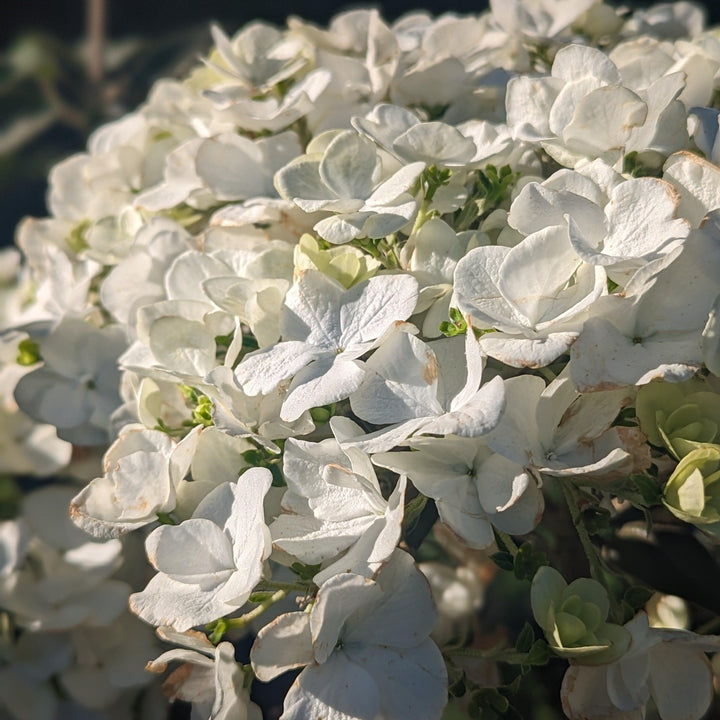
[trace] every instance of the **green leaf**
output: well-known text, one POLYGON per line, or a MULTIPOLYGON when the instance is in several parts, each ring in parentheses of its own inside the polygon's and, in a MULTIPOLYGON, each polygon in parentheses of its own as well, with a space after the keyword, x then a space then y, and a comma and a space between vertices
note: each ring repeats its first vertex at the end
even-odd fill
POLYGON ((535 634, 532 626, 530 623, 526 622, 519 635, 516 641, 515 647, 518 652, 525 653, 529 652, 535 639, 535 634))
POLYGON ((525 660, 523 664, 534 666, 541 666, 546 664, 552 656, 550 649, 546 641, 542 639, 537 639, 533 644, 526 656, 525 660))
POLYGON ((20 513, 23 495, 19 485, 12 477, 6 476, 0 476, 0 520, 9 520, 17 517, 20 513))
POLYGON ((290 569, 304 581, 311 581, 314 576, 321 570, 321 564, 312 565, 308 565, 298 562, 291 564, 290 569))
POLYGON ((655 479, 646 475, 636 475, 631 478, 632 483, 648 506, 660 505, 662 502, 662 492, 659 485, 655 479))
POLYGON ((628 588, 624 595, 624 600, 635 610, 641 609, 650 600, 654 593, 652 589, 642 586, 635 586, 628 588))
POLYGON ((309 412, 314 423, 318 426, 326 424, 335 413, 335 403, 327 405, 311 408, 309 412))
POLYGON ((490 558, 501 570, 512 571, 514 567, 514 560, 511 553, 505 551, 501 551, 490 555, 490 558))
POLYGON ((535 551, 529 542, 524 542, 520 547, 514 559, 514 572, 516 577, 520 580, 531 580, 539 568, 548 564, 547 555, 541 551, 535 551))
POLYGON ((403 535, 407 533, 411 533, 417 524, 424 509, 427 503, 428 498, 421 494, 419 494, 405 505, 403 521, 402 520, 403 535))
POLYGON ((596 506, 592 506, 584 509, 580 514, 583 523, 589 534, 593 535, 610 528, 611 514, 607 509, 596 506))

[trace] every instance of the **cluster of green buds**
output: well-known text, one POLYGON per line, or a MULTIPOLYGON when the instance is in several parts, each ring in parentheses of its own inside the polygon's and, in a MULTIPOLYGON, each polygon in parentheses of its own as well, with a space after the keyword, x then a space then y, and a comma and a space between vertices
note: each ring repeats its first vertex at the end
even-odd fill
POLYGON ((720 536, 720 446, 708 445, 694 450, 683 457, 668 481, 664 491, 663 500, 666 507, 677 517, 686 522, 697 525, 707 532, 720 536))
POLYGON ((636 410, 642 429, 654 445, 665 448, 679 462, 666 484, 663 495, 663 503, 675 516, 712 534, 720 535, 720 446, 720 394, 711 381, 694 378, 684 383, 653 382, 640 388, 637 398, 636 410))
POLYGON ((627 629, 619 625, 607 622, 609 610, 609 599, 606 589, 597 581, 587 578, 580 578, 568 584, 558 571, 549 566, 542 566, 535 575, 531 587, 531 598, 532 610, 535 620, 544 632, 550 648, 559 656, 572 659, 577 663, 587 665, 601 665, 613 662, 620 658, 630 646, 631 636, 627 629))
POLYGON ((653 445, 666 448, 678 461, 701 446, 720 442, 720 393, 716 392, 708 382, 693 378, 683 383, 653 382, 641 387, 638 392, 636 406, 636 413, 643 431, 653 445))

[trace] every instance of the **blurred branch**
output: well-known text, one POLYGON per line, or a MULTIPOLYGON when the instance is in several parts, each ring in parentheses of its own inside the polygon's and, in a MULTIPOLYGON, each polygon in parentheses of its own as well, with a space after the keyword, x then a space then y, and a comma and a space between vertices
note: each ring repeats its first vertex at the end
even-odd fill
POLYGON ((93 84, 98 85, 102 82, 104 74, 104 47, 105 43, 107 11, 106 0, 86 0, 86 17, 87 51, 87 64, 88 76, 93 84))

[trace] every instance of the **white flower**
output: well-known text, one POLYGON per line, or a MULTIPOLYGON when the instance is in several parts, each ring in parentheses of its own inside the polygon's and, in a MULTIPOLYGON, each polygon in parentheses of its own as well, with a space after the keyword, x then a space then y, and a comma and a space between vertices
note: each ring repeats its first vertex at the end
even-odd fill
POLYGON ((74 700, 84 708, 99 709, 109 709, 119 706, 121 699, 132 699, 136 694, 132 692, 148 684, 152 680, 145 671, 145 665, 156 651, 156 644, 151 630, 128 612, 124 612, 109 627, 97 628, 80 627, 73 630, 70 637, 75 652, 74 661, 60 671, 58 677, 62 689, 74 700))
POLYGON ((627 285, 623 297, 610 296, 597 306, 571 350, 571 378, 580 392, 649 382, 655 378, 681 381, 689 378, 702 364, 701 335, 717 294, 717 273, 720 266, 720 213, 712 212, 702 229, 693 231, 680 248, 641 268, 627 285))
POLYGON ((270 535, 264 522, 263 499, 272 481, 270 470, 255 468, 248 471, 235 483, 224 483, 207 495, 190 518, 177 526, 165 525, 158 528, 147 538, 146 547, 149 559, 158 572, 143 591, 130 596, 130 608, 145 621, 157 625, 168 625, 180 631, 215 620, 236 610, 243 605, 262 576, 263 563, 270 553, 270 535))
POLYGON ((301 152, 297 137, 294 133, 290 132, 253 141, 236 134, 222 134, 212 138, 190 140, 176 149, 168 159, 163 182, 147 190, 135 199, 136 206, 154 211, 171 208, 184 202, 206 206, 221 201, 241 200, 252 197, 275 195, 272 180, 274 173, 301 152))
POLYGON ((454 271, 458 261, 471 249, 481 243, 483 236, 476 231, 454 232, 451 226, 438 218, 432 218, 423 224, 417 232, 410 236, 401 253, 401 260, 406 268, 419 281, 420 289, 416 313, 427 311, 421 329, 424 337, 433 338, 441 336, 440 324, 448 319, 452 295, 454 271))
POLYGON ((260 708, 249 700, 249 694, 244 686, 245 676, 234 657, 235 650, 231 643, 225 641, 213 647, 205 635, 192 631, 180 633, 166 627, 160 627, 157 632, 162 639, 183 646, 165 652, 147 664, 147 670, 154 673, 164 673, 169 663, 178 661, 184 663, 166 678, 162 688, 170 701, 181 700, 192 703, 192 720, 262 720, 260 708))
POLYGON ((580 395, 571 380, 569 370, 564 372, 546 387, 542 379, 528 375, 512 378, 506 381, 506 410, 498 426, 484 438, 491 448, 511 460, 540 473, 561 477, 573 477, 580 483, 597 481, 606 482, 646 469, 651 462, 644 435, 637 428, 611 427, 622 408, 632 402, 635 394, 632 388, 599 391, 588 395, 580 395))
POLYGON ((327 146, 315 152, 312 144, 308 146, 309 154, 301 156, 288 164, 275 175, 275 184, 281 196, 293 202, 306 212, 329 211, 335 214, 317 223, 314 228, 320 236, 332 243, 344 243, 356 238, 381 238, 397 231, 411 219, 416 210, 416 203, 409 191, 425 167, 423 161, 406 165, 389 176, 383 173, 381 160, 372 142, 352 131, 344 131, 334 135, 327 146))
POLYGON ((0 571, 0 603, 12 613, 18 625, 34 631, 42 630, 59 631, 82 625, 106 626, 115 620, 126 607, 130 587, 125 583, 110 577, 120 566, 122 547, 120 541, 115 539, 104 542, 95 542, 72 524, 66 511, 73 494, 71 487, 49 486, 27 496, 23 505, 24 514, 21 529, 13 525, 3 532, 7 566, 0 571))
POLYGON ((305 720, 310 717, 330 717, 336 720, 374 720, 379 716, 391 720, 439 719, 447 699, 447 679, 444 661, 436 646, 428 637, 434 625, 436 614, 427 582, 406 553, 398 550, 374 580, 348 573, 334 576, 322 586, 310 613, 295 612, 282 615, 259 632, 251 653, 253 669, 260 680, 267 681, 288 670, 306 665, 285 698, 283 720, 305 720))
POLYGON ((70 508, 71 516, 76 525, 95 537, 106 538, 115 537, 156 521, 159 513, 169 513, 175 509, 177 487, 188 471, 198 440, 198 427, 179 443, 175 443, 163 432, 130 426, 123 431, 103 457, 103 476, 94 479, 73 499, 70 508))
POLYGON ((481 439, 447 436, 443 438, 414 438, 407 442, 414 452, 379 453, 372 456, 373 463, 407 475, 417 489, 426 496, 434 499, 441 520, 471 548, 488 548, 494 541, 493 527, 518 536, 533 530, 541 517, 544 505, 542 494, 534 477, 519 464, 493 452, 481 439))
POLYGON ((366 364, 366 374, 359 388, 351 397, 352 410, 362 419, 375 424, 393 423, 388 427, 346 441, 370 452, 386 451, 414 434, 453 434, 465 437, 478 437, 497 425, 505 406, 503 381, 499 376, 481 386, 484 360, 472 331, 468 331, 464 337, 446 338, 426 344, 409 333, 396 333, 383 343, 366 364), (464 346, 464 362, 458 362, 464 346))
POLYGON ((121 404, 118 390, 120 374, 117 365, 117 358, 126 345, 123 331, 115 325, 99 329, 78 319, 65 318, 49 335, 38 342, 44 364, 23 377, 16 386, 15 398, 21 410, 37 421, 56 425, 60 438, 79 445, 98 445, 107 442, 110 423, 110 414, 121 404))
POLYGON ((582 325, 583 314, 606 290, 606 275, 602 266, 592 266, 579 259, 571 243, 568 228, 558 225, 546 227, 531 234, 514 247, 488 246, 475 248, 457 263, 455 274, 455 299, 461 311, 470 314, 479 328, 493 328, 499 332, 485 334, 480 340, 480 346, 485 353, 515 367, 542 367, 552 362, 569 348, 576 338, 582 325))
POLYGON ((593 48, 579 45, 570 45, 560 49, 555 56, 550 77, 541 78, 521 76, 509 81, 506 101, 508 124, 517 139, 538 143, 560 163, 572 167, 583 158, 616 157, 629 141, 634 128, 644 124, 648 115, 648 106, 636 93, 624 86, 617 68, 605 54, 593 48))
POLYGON ((252 132, 270 131, 275 132, 282 130, 311 112, 326 91, 333 76, 327 68, 317 68, 293 84, 280 100, 271 94, 259 99, 255 98, 249 89, 239 86, 229 85, 205 91, 204 95, 219 113, 232 120, 243 129, 252 132))
POLYGON ((720 207, 720 167, 690 152, 680 152, 669 157, 664 166, 663 178, 672 184, 678 191, 681 198, 678 211, 681 216, 688 219, 694 227, 699 227, 708 213, 720 207))
POLYGON ((438 562, 424 562, 417 566, 429 581, 438 612, 438 619, 430 637, 441 647, 454 640, 467 638, 472 630, 476 615, 484 603, 485 587, 475 567, 460 566, 454 569, 438 562))
POLYGON ((282 499, 282 513, 270 526, 273 544, 306 564, 323 564, 323 568, 313 579, 318 585, 340 572, 350 572, 371 577, 391 555, 400 538, 406 477, 401 477, 388 500, 384 499, 373 468, 366 454, 355 448, 342 449, 334 438, 315 443, 291 439, 285 444, 283 472, 288 488, 282 499))
POLYGON ((627 653, 616 662, 596 667, 571 665, 564 678, 562 690, 563 709, 570 720, 608 720, 614 718, 644 718, 646 704, 652 698, 662 720, 675 720, 682 718, 697 720, 704 716, 714 696, 712 671, 705 652, 720 652, 720 637, 696 635, 690 631, 650 628, 645 613, 640 613, 624 626, 632 633, 632 644, 627 653))
POLYGON ((477 151, 475 143, 456 128, 443 122, 423 122, 413 113, 399 106, 386 104, 379 104, 365 117, 352 117, 352 124, 355 129, 395 156, 403 163, 421 162, 444 167, 455 167, 464 168, 474 164, 477 151))
POLYGON ((287 293, 281 324, 282 342, 246 356, 236 370, 236 374, 246 392, 251 395, 271 393, 280 383, 292 379, 280 413, 281 419, 292 421, 311 408, 339 401, 347 397, 358 388, 364 375, 363 364, 356 359, 376 346, 378 339, 398 322, 405 320, 414 310, 417 299, 417 282, 407 275, 390 275, 376 276, 347 290, 339 283, 315 271, 306 271, 287 293))
POLYGON ((205 62, 221 74, 254 91, 268 91, 275 85, 294 75, 306 65, 309 60, 301 54, 306 48, 305 44, 267 24, 262 22, 254 22, 247 25, 231 39, 215 24, 210 27, 217 54, 224 65, 219 64, 210 59, 205 62))

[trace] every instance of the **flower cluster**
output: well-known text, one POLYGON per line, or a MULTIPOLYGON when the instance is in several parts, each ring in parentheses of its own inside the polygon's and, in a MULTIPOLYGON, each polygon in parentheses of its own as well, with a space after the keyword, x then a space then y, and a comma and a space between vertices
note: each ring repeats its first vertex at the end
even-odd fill
POLYGON ((707 654, 720 650, 720 637, 648 624, 647 581, 613 565, 612 542, 629 516, 661 517, 710 553, 720 525, 720 33, 704 29, 700 11, 684 1, 629 13, 596 0, 499 0, 478 16, 412 14, 389 24, 374 10, 347 11, 323 29, 292 17, 284 30, 254 22, 231 36, 213 26, 214 50, 183 80, 160 80, 138 110, 93 132, 86 150, 50 172, 49 218, 24 220, 18 231, 19 248, 0 257, 0 473, 11 476, 62 474, 60 482, 25 495, 11 478, 2 486, 15 500, 0 527, 1 710, 15 720, 56 720, 78 706, 118 719, 133 705, 158 714, 149 674, 181 661, 164 685, 168 697, 191 702, 196 719, 258 718, 261 710, 249 698, 257 685, 293 669, 297 675, 284 701, 283 720, 440 720, 450 694, 467 717, 496 717, 513 709, 507 695, 519 685, 468 666, 468 657, 528 669, 555 657, 569 660, 561 698, 567 718, 641 718, 651 698, 663 719, 702 717, 711 702, 713 678, 707 654), (527 580, 535 625, 490 651, 476 620, 497 566, 527 580), (578 536, 579 567, 548 540, 564 521, 578 536), (250 630, 255 640, 243 660, 230 644, 250 630), (149 627, 174 648, 160 654, 149 627))

